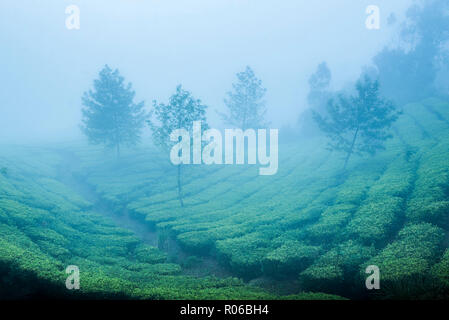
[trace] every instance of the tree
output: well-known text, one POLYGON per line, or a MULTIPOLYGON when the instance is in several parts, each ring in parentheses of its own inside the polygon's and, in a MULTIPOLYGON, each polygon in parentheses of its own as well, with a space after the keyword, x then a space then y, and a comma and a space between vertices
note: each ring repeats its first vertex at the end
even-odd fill
POLYGON ((314 74, 311 75, 309 79, 309 86, 310 90, 308 96, 308 101, 310 106, 315 107, 319 107, 323 105, 323 99, 325 105, 328 100, 327 95, 332 76, 329 68, 326 62, 321 62, 323 63, 319 64, 314 74))
POLYGON ((382 85, 382 92, 386 97, 394 99, 397 103, 404 104, 420 100, 436 94, 440 91, 445 92, 449 86, 447 78, 449 56, 447 48, 447 43, 449 39, 449 17, 447 13, 449 6, 446 0, 426 0, 411 7, 407 13, 407 23, 402 26, 400 36, 399 46, 385 48, 374 57, 373 61, 378 70, 379 80, 382 85))
POLYGON ((265 102, 263 98, 266 92, 266 89, 262 87, 262 81, 257 78, 251 68, 247 66, 244 72, 237 73, 238 82, 232 85, 233 90, 227 93, 227 98, 224 99, 225 104, 228 108, 229 114, 219 113, 223 120, 228 124, 245 130, 249 128, 261 128, 267 125, 264 121, 266 111, 265 106, 265 102))
POLYGON ((379 150, 385 149, 384 142, 388 139, 392 137, 388 130, 398 117, 399 113, 391 102, 380 97, 379 92, 379 84, 378 80, 372 80, 366 75, 356 83, 356 95, 348 97, 340 94, 336 101, 332 98, 327 105, 327 110, 328 116, 324 117, 315 112, 314 117, 320 128, 330 139, 329 146, 331 150, 341 151, 346 153, 344 168, 345 170, 352 154, 368 154, 373 155, 379 150))
POLYGON ((120 75, 118 70, 113 71, 107 64, 99 73, 99 79, 94 80, 94 89, 84 93, 82 101, 84 107, 82 110, 82 123, 81 128, 83 132, 88 138, 89 142, 95 144, 103 144, 116 150, 117 158, 120 154, 120 149, 122 145, 131 146, 137 144, 140 140, 141 131, 143 127, 146 114, 144 110, 144 102, 133 103, 135 93, 132 89, 132 83, 125 85, 124 78, 120 75))
MULTIPOLYGON (((189 91, 183 90, 182 86, 178 85, 174 94, 169 99, 169 104, 158 103, 153 100, 153 109, 150 114, 156 119, 151 119, 147 121, 152 130, 154 142, 163 149, 168 152, 175 142, 170 141, 170 134, 175 130, 180 129, 184 129, 192 134, 194 121, 202 121, 202 131, 207 130, 208 126, 206 122, 206 112, 207 106, 202 104, 201 100, 195 99, 189 91)), ((181 172, 181 168, 182 164, 177 164, 177 175, 178 197, 182 208, 184 206, 182 193, 181 172)))
POLYGON ((309 93, 307 97, 308 107, 301 115, 299 119, 299 126, 302 134, 312 135, 319 134, 319 129, 313 119, 314 112, 325 113, 326 111, 327 102, 331 99, 332 93, 329 89, 332 76, 329 68, 326 62, 323 62, 318 65, 316 71, 309 77, 309 93))

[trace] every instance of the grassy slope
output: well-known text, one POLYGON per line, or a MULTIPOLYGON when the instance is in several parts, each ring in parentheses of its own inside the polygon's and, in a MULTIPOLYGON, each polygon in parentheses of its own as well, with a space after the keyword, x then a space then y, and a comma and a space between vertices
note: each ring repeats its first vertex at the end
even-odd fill
MULTIPOLYGON (((449 104, 436 99, 430 99, 404 107, 404 114, 394 128, 395 138, 388 143, 387 150, 372 158, 354 158, 347 173, 341 174, 342 156, 326 151, 322 139, 280 146, 279 172, 274 176, 258 176, 258 167, 238 166, 185 166, 183 178, 186 208, 181 209, 177 200, 175 170, 163 156, 149 149, 142 149, 124 156, 120 163, 105 158, 100 150, 80 146, 71 148, 81 164, 77 174, 93 186, 103 199, 119 210, 125 207, 132 214, 158 229, 168 231, 184 250, 194 255, 214 256, 233 273, 245 279, 270 277, 277 281, 296 280, 304 291, 318 291, 355 297, 364 297, 365 266, 376 263, 381 269, 382 295, 386 297, 447 297, 449 194, 449 104)), ((118 228, 89 210, 89 205, 71 191, 57 185, 52 169, 61 159, 54 158, 42 160, 42 155, 37 154, 26 161, 21 156, 15 168, 11 156, 0 157, 0 165, 10 168, 7 178, 0 175, 0 228, 5 228, 0 237, 1 260, 6 267, 14 263, 24 270, 28 268, 44 279, 55 279, 54 269, 63 277, 63 265, 77 264, 90 271, 85 292, 120 293, 141 297, 169 298, 190 297, 270 297, 266 293, 235 280, 197 279, 178 275, 180 266, 159 260, 146 261, 147 257, 160 256, 160 252, 145 246, 125 231, 118 228), (41 236, 39 224, 55 231, 41 236)))
MULTIPOLYGON (((8 171, 0 173, 0 299, 30 298, 38 297, 93 298, 205 299, 274 299, 278 297, 258 288, 246 285, 240 280, 236 278, 221 279, 210 277, 200 279, 181 274, 181 266, 167 261, 167 255, 159 249, 146 245, 129 231, 118 227, 110 220, 95 212, 92 204, 85 200, 74 190, 58 181, 58 168, 64 157, 55 151, 44 148, 20 147, 4 147, 0 156, 0 168, 6 167, 8 171), (81 272, 81 291, 68 291, 65 287, 65 268, 70 265, 78 265, 81 272)), ((318 295, 325 299, 333 296, 318 295)), ((298 298, 308 298, 307 293, 298 298)))

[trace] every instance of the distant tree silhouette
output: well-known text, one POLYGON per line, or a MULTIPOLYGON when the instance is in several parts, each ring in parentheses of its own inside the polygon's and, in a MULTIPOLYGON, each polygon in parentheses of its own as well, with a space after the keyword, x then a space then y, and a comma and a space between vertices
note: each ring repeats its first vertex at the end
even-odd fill
POLYGON ((319 64, 314 74, 311 75, 309 79, 309 86, 310 90, 308 95, 308 99, 309 105, 313 107, 318 108, 326 104, 329 98, 328 93, 329 87, 332 77, 331 72, 326 62, 321 62, 323 63, 319 64))
POLYGON ((223 113, 219 113, 224 122, 229 125, 240 128, 243 130, 250 128, 261 128, 267 125, 264 120, 266 111, 263 99, 266 92, 266 89, 262 87, 262 81, 256 77, 254 72, 248 65, 244 72, 237 73, 237 82, 232 85, 233 91, 227 92, 227 96, 224 101, 228 110, 228 114, 223 113))
POLYGON ((140 141, 140 137, 146 115, 144 109, 144 102, 133 103, 135 93, 132 89, 131 83, 125 85, 124 78, 120 75, 118 70, 113 71, 107 64, 99 73, 99 79, 94 80, 94 89, 84 93, 82 100, 83 105, 81 129, 88 138, 90 143, 97 144, 103 144, 116 150, 117 157, 120 157, 120 149, 122 145, 130 146, 135 145, 140 141))
POLYGON ((316 71, 309 77, 309 92, 307 98, 308 108, 301 113, 298 123, 299 125, 301 134, 309 136, 319 134, 320 131, 316 123, 313 118, 313 112, 326 113, 327 102, 331 99, 333 93, 331 92, 329 88, 332 77, 331 72, 326 62, 323 62, 318 65, 316 71))
POLYGON ((329 115, 324 117, 315 111, 314 117, 322 131, 330 138, 329 147, 332 150, 340 151, 346 154, 344 165, 345 170, 350 158, 354 154, 368 154, 373 155, 379 150, 384 149, 384 142, 388 139, 392 137, 388 130, 398 117, 399 113, 391 102, 380 97, 379 92, 379 84, 378 80, 372 80, 366 75, 356 83, 356 95, 348 97, 340 94, 337 99, 331 99, 327 106, 327 114, 329 115))
MULTIPOLYGON (((163 149, 168 152, 176 142, 170 141, 170 134, 177 129, 185 129, 192 134, 194 121, 202 121, 202 131, 206 130, 208 127, 206 120, 206 112, 207 106, 202 104, 201 100, 194 98, 190 92, 183 89, 181 85, 178 85, 174 94, 169 99, 169 104, 153 102, 153 109, 151 112, 152 119, 147 121, 152 130, 154 142, 163 149)), ((177 175, 178 197, 182 208, 184 205, 182 193, 181 168, 182 163, 177 166, 177 175)))
POLYGON ((449 17, 446 13, 449 9, 449 3, 445 0, 427 0, 412 6, 407 13, 407 23, 402 26, 401 30, 400 45, 393 47, 389 46, 384 48, 381 52, 374 57, 373 61, 378 70, 379 80, 382 85, 382 94, 400 104, 404 104, 417 101, 442 92, 446 94, 449 87, 449 82, 446 77, 449 69, 449 54, 446 45, 449 39, 449 17))

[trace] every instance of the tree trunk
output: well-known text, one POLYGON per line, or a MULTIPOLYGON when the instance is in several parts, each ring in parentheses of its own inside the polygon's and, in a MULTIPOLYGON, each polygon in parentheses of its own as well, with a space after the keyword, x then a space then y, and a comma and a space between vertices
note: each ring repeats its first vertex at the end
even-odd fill
POLYGON ((350 158, 353 152, 354 147, 357 137, 359 130, 359 128, 357 128, 354 135, 350 150, 349 151, 345 160, 344 166, 343 170, 346 170, 347 165, 350 158))
POLYGON ((181 207, 185 207, 184 206, 182 195, 181 178, 181 164, 179 164, 178 167, 177 174, 178 192, 178 196, 180 203, 181 207))

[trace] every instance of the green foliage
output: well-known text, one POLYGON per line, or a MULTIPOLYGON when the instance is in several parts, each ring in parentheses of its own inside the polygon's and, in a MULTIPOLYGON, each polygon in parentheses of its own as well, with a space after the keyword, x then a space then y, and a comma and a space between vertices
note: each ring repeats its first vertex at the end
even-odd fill
POLYGON ((383 150, 385 141, 392 137, 388 130, 397 119, 398 115, 392 103, 380 97, 379 90, 379 81, 373 80, 366 76, 356 83, 357 96, 347 97, 340 95, 337 102, 330 100, 327 108, 328 118, 323 118, 320 114, 315 112, 315 118, 320 128, 330 139, 329 145, 330 149, 344 152, 346 154, 345 169, 350 156, 354 153, 359 154, 368 154, 373 155, 379 150, 383 150))
POLYGON ((320 220, 316 223, 312 225, 307 228, 307 236, 312 239, 317 241, 325 240, 329 241, 340 235, 343 231, 343 229, 352 216, 353 212, 354 212, 356 207, 351 204, 337 204, 326 209, 321 216, 320 220))
POLYGON ((153 264, 162 263, 166 261, 166 254, 159 250, 153 247, 150 247, 145 245, 139 244, 135 249, 134 251, 136 259, 140 262, 153 264))
POLYGON ((184 129, 192 134, 193 126, 193 121, 201 121, 203 130, 207 130, 206 114, 207 106, 202 104, 201 100, 194 98, 191 92, 183 89, 181 85, 176 86, 176 91, 169 99, 169 103, 168 104, 153 102, 153 109, 151 113, 154 118, 147 121, 153 133, 153 138, 155 143, 160 146, 168 149, 175 143, 170 140, 170 134, 175 130, 180 129, 184 129))
POLYGON ((433 266, 431 272, 433 276, 437 278, 448 288, 449 288, 449 249, 446 249, 442 258, 438 263, 433 266))
POLYGON ((159 236, 159 249, 148 246, 130 232, 95 212, 97 207, 80 196, 76 191, 57 180, 60 154, 28 148, 2 148, 0 163, 11 171, 7 177, 0 175, 0 293, 18 297, 38 295, 75 298, 224 299, 325 299, 337 296, 356 298, 446 298, 449 291, 447 276, 447 249, 449 185, 449 164, 446 160, 449 148, 449 127, 444 120, 448 115, 446 102, 435 98, 404 106, 404 116, 393 125, 396 135, 385 143, 386 150, 366 159, 354 157, 350 170, 341 173, 337 155, 323 150, 323 140, 319 137, 296 144, 282 144, 279 172, 273 176, 259 176, 256 168, 249 166, 184 166, 183 176, 185 206, 180 209, 176 187, 176 171, 153 146, 142 146, 129 155, 123 155, 120 167, 115 160, 104 158, 102 151, 91 146, 75 145, 65 146, 79 157, 80 169, 74 174, 88 183, 111 212, 120 211, 151 226, 159 236), (65 267, 70 264, 79 265, 82 273, 81 292, 69 294, 64 286, 65 267), (381 272, 381 290, 372 296, 365 291, 366 265, 379 265, 381 272), (251 281, 251 286, 236 278, 197 277, 187 276, 202 267, 222 270, 251 281), (283 297, 256 286, 267 279, 293 295, 283 297), (182 252, 174 258, 173 248, 182 252))
POLYGON ((251 233, 241 237, 230 239, 216 241, 216 247, 222 261, 230 267, 234 272, 242 277, 250 279, 262 274, 262 269, 261 262, 263 258, 269 251, 269 240, 263 235, 259 233, 251 233))
POLYGON ((250 128, 257 129, 266 126, 264 119, 266 111, 263 99, 266 92, 266 89, 262 87, 262 81, 256 77, 254 72, 248 65, 245 70, 245 71, 237 73, 238 82, 232 85, 234 91, 227 92, 227 97, 224 101, 228 109, 229 114, 220 114, 225 123, 244 130, 250 128))
POLYGON ((422 156, 421 161, 421 165, 417 171, 416 187, 411 196, 411 199, 408 205, 406 213, 407 217, 412 221, 427 221, 438 225, 444 228, 449 228, 449 190, 447 186, 449 182, 449 165, 446 160, 445 152, 449 146, 445 140, 435 145, 422 156))
POLYGON ((448 88, 441 88, 439 83, 444 77, 446 70, 445 64, 446 54, 440 44, 449 40, 446 31, 449 26, 449 18, 443 13, 448 9, 447 2, 443 0, 434 0, 414 4, 407 12, 407 23, 401 27, 399 42, 404 44, 396 47, 387 46, 373 59, 378 71, 384 94, 401 104, 426 98, 439 90, 448 88))
POLYGON ((352 286, 360 287, 360 283, 357 274, 359 265, 372 257, 375 252, 374 247, 368 247, 363 245, 356 241, 349 240, 336 246, 315 260, 314 264, 301 273, 299 277, 301 283, 306 289, 310 289, 326 292, 337 292, 341 294, 351 294, 352 286), (330 274, 326 275, 327 271, 330 274))
POLYGON ((320 247, 316 246, 304 245, 303 243, 296 241, 290 241, 284 243, 282 246, 268 253, 262 262, 263 264, 263 270, 265 274, 278 278, 288 277, 292 275, 295 275, 302 271, 318 257, 322 251, 320 247))
POLYGON ((429 266, 436 262, 436 258, 441 254, 444 232, 442 229, 427 223, 412 224, 405 227, 399 232, 396 240, 389 244, 376 256, 369 261, 366 265, 377 265, 382 271, 382 278, 385 283, 392 283, 409 280, 414 277, 426 274, 429 270, 429 266))
POLYGON ((202 262, 201 258, 200 258, 196 256, 188 256, 182 264, 184 268, 189 269, 190 269, 198 265, 202 262))
MULTIPOLYGON (((207 106, 202 104, 201 100, 195 99, 191 93, 183 89, 179 84, 176 89, 176 93, 171 96, 168 104, 158 103, 154 101, 151 115, 156 119, 151 119, 147 121, 152 131, 154 142, 160 147, 167 151, 176 143, 170 139, 172 133, 176 130, 185 130, 190 133, 189 140, 193 135, 193 125, 195 121, 201 121, 201 131, 208 130, 208 125, 206 121, 206 114, 207 106)), ((177 164, 177 171, 178 197, 182 208, 184 205, 182 192, 181 171, 181 164, 177 164)), ((190 157, 190 149, 189 154, 190 157)))
POLYGON ((209 299, 214 298, 233 299, 266 299, 275 297, 257 288, 247 286, 237 279, 197 278, 182 275, 181 265, 167 262, 167 255, 158 249, 144 244, 129 231, 117 227, 109 220, 93 212, 82 209, 92 207, 71 189, 63 186, 53 179, 37 176, 33 168, 29 168, 20 162, 16 162, 18 172, 22 172, 23 177, 11 177, 10 184, 11 192, 1 194, 0 199, 0 285, 0 298, 52 297, 66 298, 121 299, 133 298, 138 299, 146 298, 155 299, 209 299), (68 291, 65 287, 65 268, 69 265, 78 265, 81 272, 81 290, 74 292, 68 291), (34 196, 32 203, 28 200, 28 194, 17 193, 15 188, 25 190, 35 179, 40 182, 32 188, 34 196), (50 209, 41 209, 40 199, 45 202, 50 190, 57 196, 52 198, 50 209))
POLYGON ((332 265, 315 265, 308 268, 300 274, 300 279, 302 287, 306 290, 310 290, 319 291, 328 292, 337 290, 343 286, 343 271, 340 266, 332 265))
POLYGON ((107 65, 99 72, 99 79, 94 81, 94 91, 85 92, 82 100, 84 107, 82 111, 83 118, 81 128, 92 144, 105 144, 106 146, 116 148, 117 156, 120 154, 120 145, 134 145, 140 140, 141 130, 143 127, 145 115, 143 102, 137 103, 133 103, 135 93, 132 89, 131 83, 125 85, 123 77, 119 74, 118 70, 113 71, 107 65))
POLYGON ((302 134, 309 136, 317 135, 319 132, 319 128, 313 118, 313 113, 316 112, 321 113, 325 112, 326 107, 333 94, 330 90, 330 86, 332 75, 330 70, 326 62, 323 62, 318 65, 316 71, 310 77, 308 82, 309 84, 309 92, 307 97, 308 107, 300 116, 298 123, 302 134))
POLYGON ((359 208, 347 227, 347 231, 352 234, 354 234, 368 244, 377 243, 385 238, 389 237, 391 229, 396 222, 399 214, 402 210, 403 203, 403 199, 395 197, 384 197, 386 198, 381 198, 376 201, 366 201, 366 204, 359 208))

